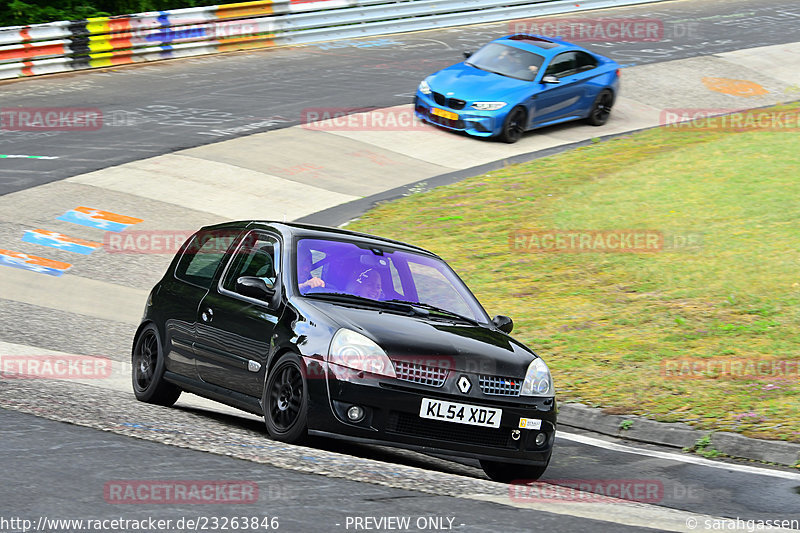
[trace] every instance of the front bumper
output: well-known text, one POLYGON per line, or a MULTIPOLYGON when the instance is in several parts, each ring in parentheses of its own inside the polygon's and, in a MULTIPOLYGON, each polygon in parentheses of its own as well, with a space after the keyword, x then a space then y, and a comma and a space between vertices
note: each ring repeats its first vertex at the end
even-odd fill
POLYGON ((420 119, 451 130, 462 131, 474 136, 487 137, 499 134, 509 106, 496 111, 480 111, 467 107, 460 109, 455 109, 436 103, 431 95, 426 95, 418 90, 414 100, 414 107, 415 115, 420 119), (449 119, 433 114, 433 108, 456 114, 458 119, 449 119))
POLYGON ((309 374, 326 375, 326 379, 308 380, 309 396, 309 429, 311 433, 438 453, 513 463, 546 464, 552 451, 556 428, 556 406, 554 398, 536 398, 484 395, 479 386, 477 375, 452 371, 442 386, 437 388, 393 379, 386 379, 337 367, 335 374, 325 363, 314 361, 312 365, 319 366, 309 374), (441 400, 476 406, 503 409, 499 428, 482 427, 419 417, 422 398, 441 400), (366 412, 364 419, 356 423, 348 421, 346 411, 353 405, 361 406, 366 412), (466 374, 474 385, 467 395, 460 393, 456 387, 456 381, 466 374), (542 420, 540 429, 519 429, 521 418, 542 420), (538 446, 534 440, 539 433, 545 433, 544 443, 538 446))

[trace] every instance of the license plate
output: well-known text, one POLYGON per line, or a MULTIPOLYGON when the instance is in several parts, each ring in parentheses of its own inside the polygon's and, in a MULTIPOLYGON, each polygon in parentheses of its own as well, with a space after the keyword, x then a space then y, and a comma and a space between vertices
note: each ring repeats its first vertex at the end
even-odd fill
POLYGON ((421 418, 445 421, 475 426, 486 427, 499 428, 502 414, 502 409, 483 407, 453 402, 423 398, 419 414, 421 418))
POLYGON ((438 116, 448 119, 453 120, 458 120, 458 114, 437 108, 433 107, 435 108, 430 109, 432 114, 438 116))

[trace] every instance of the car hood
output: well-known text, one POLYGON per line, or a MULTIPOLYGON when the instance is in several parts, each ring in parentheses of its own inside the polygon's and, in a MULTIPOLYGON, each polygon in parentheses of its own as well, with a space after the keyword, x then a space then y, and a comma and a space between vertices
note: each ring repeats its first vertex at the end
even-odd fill
POLYGON ((463 62, 451 66, 437 72, 427 78, 428 83, 431 89, 447 96, 462 99, 468 102, 501 100, 524 92, 530 92, 539 85, 534 82, 522 80, 501 75, 478 69, 463 62))
POLYGON ((499 331, 461 321, 440 318, 412 316, 370 308, 351 307, 314 300, 313 306, 319 309, 339 327, 349 328, 371 338, 394 360, 404 360, 424 365, 445 367, 459 371, 506 377, 523 378, 529 364, 537 355, 517 341, 499 331))

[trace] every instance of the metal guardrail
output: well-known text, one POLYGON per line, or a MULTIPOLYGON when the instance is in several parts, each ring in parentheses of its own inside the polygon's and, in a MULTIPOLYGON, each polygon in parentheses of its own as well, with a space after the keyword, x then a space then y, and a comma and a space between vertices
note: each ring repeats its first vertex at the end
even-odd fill
POLYGON ((536 0, 263 0, 250 2, 42 24, 0 28, 0 79, 5 79, 231 51, 362 37, 565 13, 593 9, 658 2, 662 0, 536 0))

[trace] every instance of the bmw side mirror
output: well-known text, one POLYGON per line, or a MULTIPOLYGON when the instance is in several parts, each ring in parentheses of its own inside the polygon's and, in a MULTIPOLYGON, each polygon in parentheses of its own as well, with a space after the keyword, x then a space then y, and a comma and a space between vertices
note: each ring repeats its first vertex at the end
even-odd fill
POLYGON ((272 282, 259 277, 247 276, 242 276, 237 279, 236 284, 236 292, 243 295, 261 300, 268 300, 274 296, 276 291, 272 282))
POLYGON ((502 315, 496 315, 492 320, 492 324, 500 330, 506 333, 510 333, 513 329, 513 321, 510 317, 502 315))
POLYGON ((560 80, 555 76, 551 75, 547 75, 542 78, 542 83, 547 84, 559 84, 560 80))
POLYGON ((464 51, 463 54, 465 58, 466 59, 470 58, 472 54, 472 52, 468 51, 464 51))

